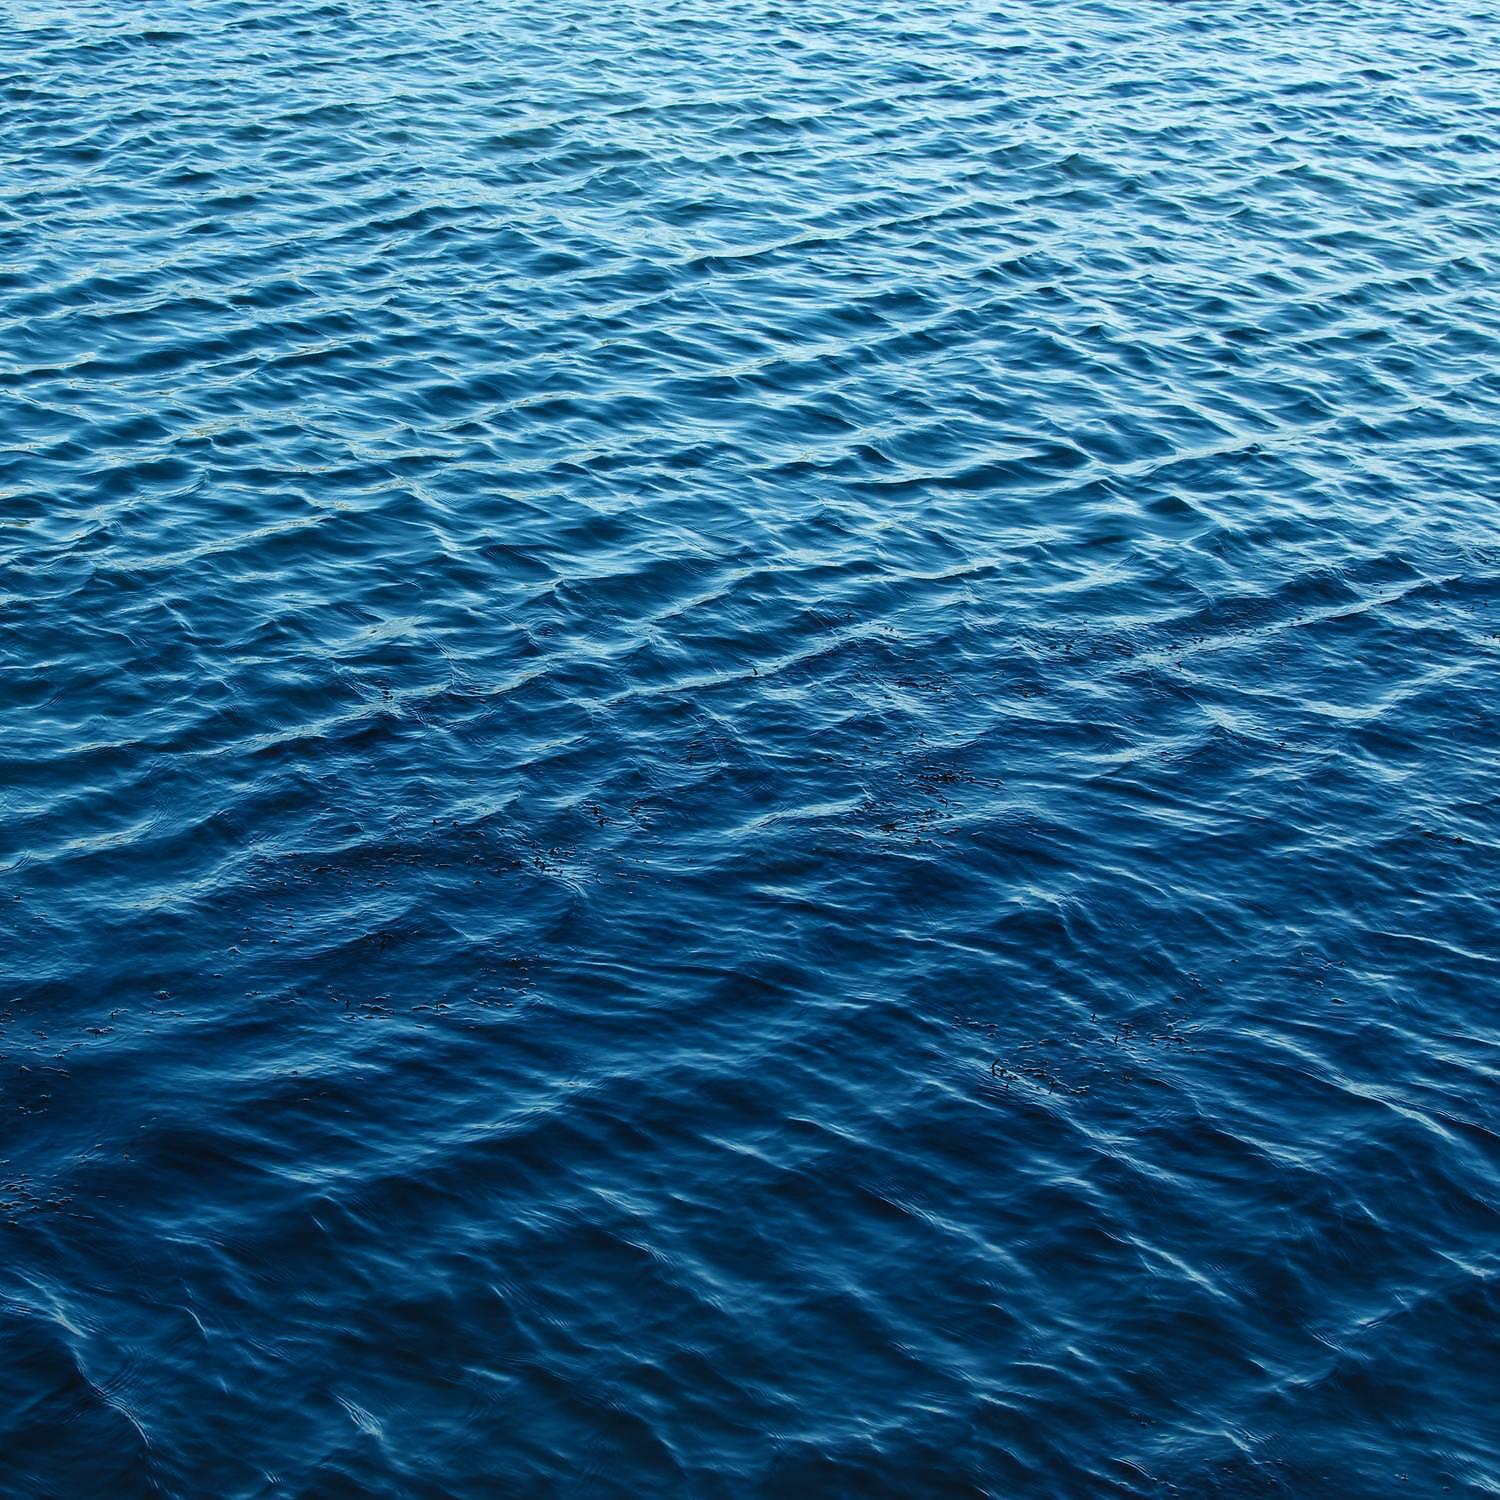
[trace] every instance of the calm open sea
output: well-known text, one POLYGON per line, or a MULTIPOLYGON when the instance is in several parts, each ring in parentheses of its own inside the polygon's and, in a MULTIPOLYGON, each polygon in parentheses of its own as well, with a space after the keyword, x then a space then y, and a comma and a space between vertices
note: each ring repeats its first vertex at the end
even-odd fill
POLYGON ((637 1497, 897 1500, 1500 1496, 1500 9, 1485 0, 945 0, 114 0, 0 1, 0 1495, 27 1500, 637 1497))

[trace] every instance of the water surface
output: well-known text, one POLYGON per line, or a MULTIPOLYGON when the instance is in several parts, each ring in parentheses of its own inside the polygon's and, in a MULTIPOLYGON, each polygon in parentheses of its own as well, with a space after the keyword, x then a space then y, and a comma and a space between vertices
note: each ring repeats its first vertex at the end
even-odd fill
POLYGON ((1058 3, 162 0, 27 5, 0 4, 0 666, 0 1494, 34 1497, 1314 1497, 1500 1494, 1496 743, 1500 740, 1500 12, 1463 0, 1058 3))

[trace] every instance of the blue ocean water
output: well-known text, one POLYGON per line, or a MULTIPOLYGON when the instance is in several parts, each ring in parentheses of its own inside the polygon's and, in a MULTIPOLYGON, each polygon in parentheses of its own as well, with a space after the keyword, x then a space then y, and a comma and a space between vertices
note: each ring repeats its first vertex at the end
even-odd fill
POLYGON ((7 1497, 1363 1497, 1500 1494, 1500 968, 1495 901, 1500 875, 1500 10, 1481 2, 730 0, 6 2, 0 9, 0 829, 0 1493, 7 1497))

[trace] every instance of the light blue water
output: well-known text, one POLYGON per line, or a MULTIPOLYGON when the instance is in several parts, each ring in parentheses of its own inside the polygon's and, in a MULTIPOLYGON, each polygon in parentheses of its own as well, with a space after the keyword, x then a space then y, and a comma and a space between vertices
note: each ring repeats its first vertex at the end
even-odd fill
POLYGON ((6 3, 0 4, 0 871, 0 1496, 72 1497, 1383 1497, 1500 1494, 1496 745, 1500 726, 1500 11, 1464 3, 598 3, 6 3))

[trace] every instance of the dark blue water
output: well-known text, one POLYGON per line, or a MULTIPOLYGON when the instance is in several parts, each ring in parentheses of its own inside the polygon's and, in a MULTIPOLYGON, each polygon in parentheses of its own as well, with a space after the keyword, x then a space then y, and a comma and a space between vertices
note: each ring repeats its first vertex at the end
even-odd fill
POLYGON ((274 0, 0 6, 0 811, 0 1493, 7 1497, 1363 1497, 1500 1494, 1500 509, 1500 11, 1477 0, 1056 3, 274 0))

